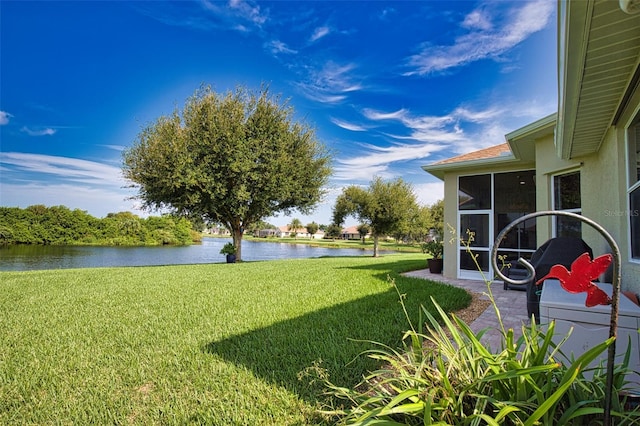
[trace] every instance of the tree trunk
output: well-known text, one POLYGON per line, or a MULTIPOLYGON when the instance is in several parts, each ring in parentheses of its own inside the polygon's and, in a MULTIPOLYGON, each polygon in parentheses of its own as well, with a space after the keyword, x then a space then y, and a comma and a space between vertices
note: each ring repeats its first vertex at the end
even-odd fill
POLYGON ((240 227, 236 228, 235 227, 232 229, 232 233, 233 243, 236 248, 236 260, 239 261, 242 259, 241 252, 242 235, 243 236, 242 230, 240 227))
POLYGON ((373 257, 379 257, 378 250, 378 242, 379 238, 377 234, 374 234, 374 238, 373 253, 373 257))

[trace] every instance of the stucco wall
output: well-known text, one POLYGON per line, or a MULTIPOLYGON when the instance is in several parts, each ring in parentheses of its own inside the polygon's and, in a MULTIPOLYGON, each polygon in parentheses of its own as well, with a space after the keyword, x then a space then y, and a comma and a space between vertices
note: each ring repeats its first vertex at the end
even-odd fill
MULTIPOLYGON (((536 205, 537 211, 552 210, 553 186, 553 176, 577 170, 580 168, 580 162, 563 160, 557 156, 553 133, 546 137, 536 140, 536 205)), ((542 217, 537 219, 537 246, 541 245, 552 237, 552 217, 542 217)))
MULTIPOLYGON (((631 290, 640 294, 640 262, 631 260, 629 251, 629 215, 635 213, 629 211, 627 189, 627 160, 625 128, 640 109, 640 96, 634 96, 635 101, 622 117, 618 127, 610 127, 598 152, 594 154, 581 159, 583 163, 581 187, 582 193, 582 209, 584 215, 594 220, 602 226, 612 235, 619 247, 622 259, 622 290, 631 290)), ((594 250, 594 256, 610 252, 609 246, 596 231, 587 226, 583 231, 583 237, 594 250)), ((605 278, 608 282, 611 278, 610 273, 605 278)))
POLYGON ((457 174, 450 173, 446 173, 444 181, 445 194, 444 195, 444 233, 443 237, 444 245, 444 252, 443 275, 448 278, 457 278, 457 242, 452 240, 456 237, 455 233, 450 233, 451 227, 457 230, 457 206, 458 202, 457 187, 457 174))
MULTIPOLYGON (((582 201, 582 211, 583 215, 594 220, 601 225, 611 234, 622 249, 626 244, 625 231, 626 227, 624 223, 627 219, 625 213, 626 197, 624 165, 625 164, 624 147, 618 143, 617 132, 611 128, 597 154, 582 158, 583 163, 581 183, 582 201)), ((608 245, 598 233, 589 226, 584 226, 583 231, 583 237, 594 250, 594 257, 609 251, 608 245)))

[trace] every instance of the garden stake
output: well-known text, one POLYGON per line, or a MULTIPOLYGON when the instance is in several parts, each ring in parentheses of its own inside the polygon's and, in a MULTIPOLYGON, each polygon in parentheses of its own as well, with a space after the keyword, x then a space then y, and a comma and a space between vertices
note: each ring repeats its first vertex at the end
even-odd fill
MULTIPOLYGON (((563 216, 578 220, 589 225, 598 231, 605 239, 611 248, 614 263, 612 283, 613 289, 611 303, 611 312, 609 337, 617 337, 617 332, 618 310, 620 287, 621 266, 620 257, 620 251, 618 245, 608 232, 599 224, 588 218, 574 213, 561 211, 541 211, 526 215, 512 222, 503 229, 497 236, 491 251, 491 262, 495 272, 499 278, 512 285, 526 285, 531 279, 535 280, 535 269, 529 262, 522 258, 518 258, 518 263, 525 267, 529 274, 525 279, 515 280, 508 277, 503 274, 500 267, 497 262, 498 258, 498 249, 502 241, 510 230, 520 223, 530 219, 542 216, 563 216)), ((605 393, 604 422, 604 426, 611 426, 612 420, 610 415, 612 403, 613 382, 615 355, 615 342, 608 347, 607 374, 605 393)))

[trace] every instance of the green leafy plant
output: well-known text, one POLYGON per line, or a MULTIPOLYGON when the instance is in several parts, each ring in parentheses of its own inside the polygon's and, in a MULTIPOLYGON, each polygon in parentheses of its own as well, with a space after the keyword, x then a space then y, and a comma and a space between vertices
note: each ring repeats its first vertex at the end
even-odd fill
MULTIPOLYGON (((614 343, 613 337, 595 346, 576 359, 566 357, 560 350, 568 335, 555 344, 553 321, 544 330, 533 322, 522 327, 522 337, 516 338, 513 329, 505 330, 491 290, 491 280, 486 280, 488 296, 496 313, 502 336, 500 346, 495 352, 480 341, 487 329, 475 332, 462 320, 453 314, 449 317, 431 297, 438 313, 434 315, 422 307, 421 313, 426 320, 424 332, 421 320, 417 328, 409 321, 410 330, 404 333, 401 350, 372 342, 374 347, 363 354, 377 361, 381 367, 368 375, 354 388, 338 387, 325 378, 327 393, 335 398, 334 408, 325 412, 337 417, 339 424, 360 425, 417 425, 440 424, 471 425, 528 425, 545 424, 562 425, 589 424, 602 420, 607 371, 601 366, 594 368, 587 367, 614 343), (589 378, 584 377, 586 370, 593 375, 589 378)), ((616 399, 612 413, 618 424, 637 424, 640 418, 638 411, 624 412, 624 379, 630 354, 628 350, 626 356, 617 368, 614 393, 616 399)), ((477 255, 470 251, 471 234, 464 244, 478 267, 477 255)), ((401 293, 390 279, 398 294, 405 316, 409 320, 401 293)))
POLYGON ((442 241, 431 240, 433 241, 426 242, 421 245, 421 249, 423 253, 431 255, 433 259, 441 259, 443 255, 444 245, 442 241))
POLYGON ((235 255, 237 250, 233 243, 226 243, 222 248, 220 251, 220 254, 229 255, 235 255))

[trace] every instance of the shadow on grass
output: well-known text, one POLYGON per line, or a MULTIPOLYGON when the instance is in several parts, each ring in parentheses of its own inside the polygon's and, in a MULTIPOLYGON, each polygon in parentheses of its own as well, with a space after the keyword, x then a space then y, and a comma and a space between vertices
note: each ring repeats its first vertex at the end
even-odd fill
MULTIPOLYGON (((374 361, 365 356, 357 356, 364 351, 375 347, 371 340, 396 348, 400 347, 403 333, 410 328, 404 315, 397 291, 390 285, 387 291, 319 310, 263 328, 207 344, 203 349, 207 352, 216 354, 233 363, 245 366, 257 376, 282 386, 310 402, 316 402, 319 388, 309 385, 309 378, 299 379, 299 373, 317 362, 327 370, 333 383, 342 386, 352 386, 358 383, 366 372, 376 367, 374 361)), ((470 298, 464 290, 424 280, 399 276, 398 272, 415 265, 415 261, 371 264, 357 269, 372 269, 380 272, 375 275, 387 281, 387 274, 394 278, 400 293, 406 295, 404 302, 414 324, 418 323, 420 305, 431 307, 430 299, 431 295, 447 310, 454 310, 468 305, 470 298)))

